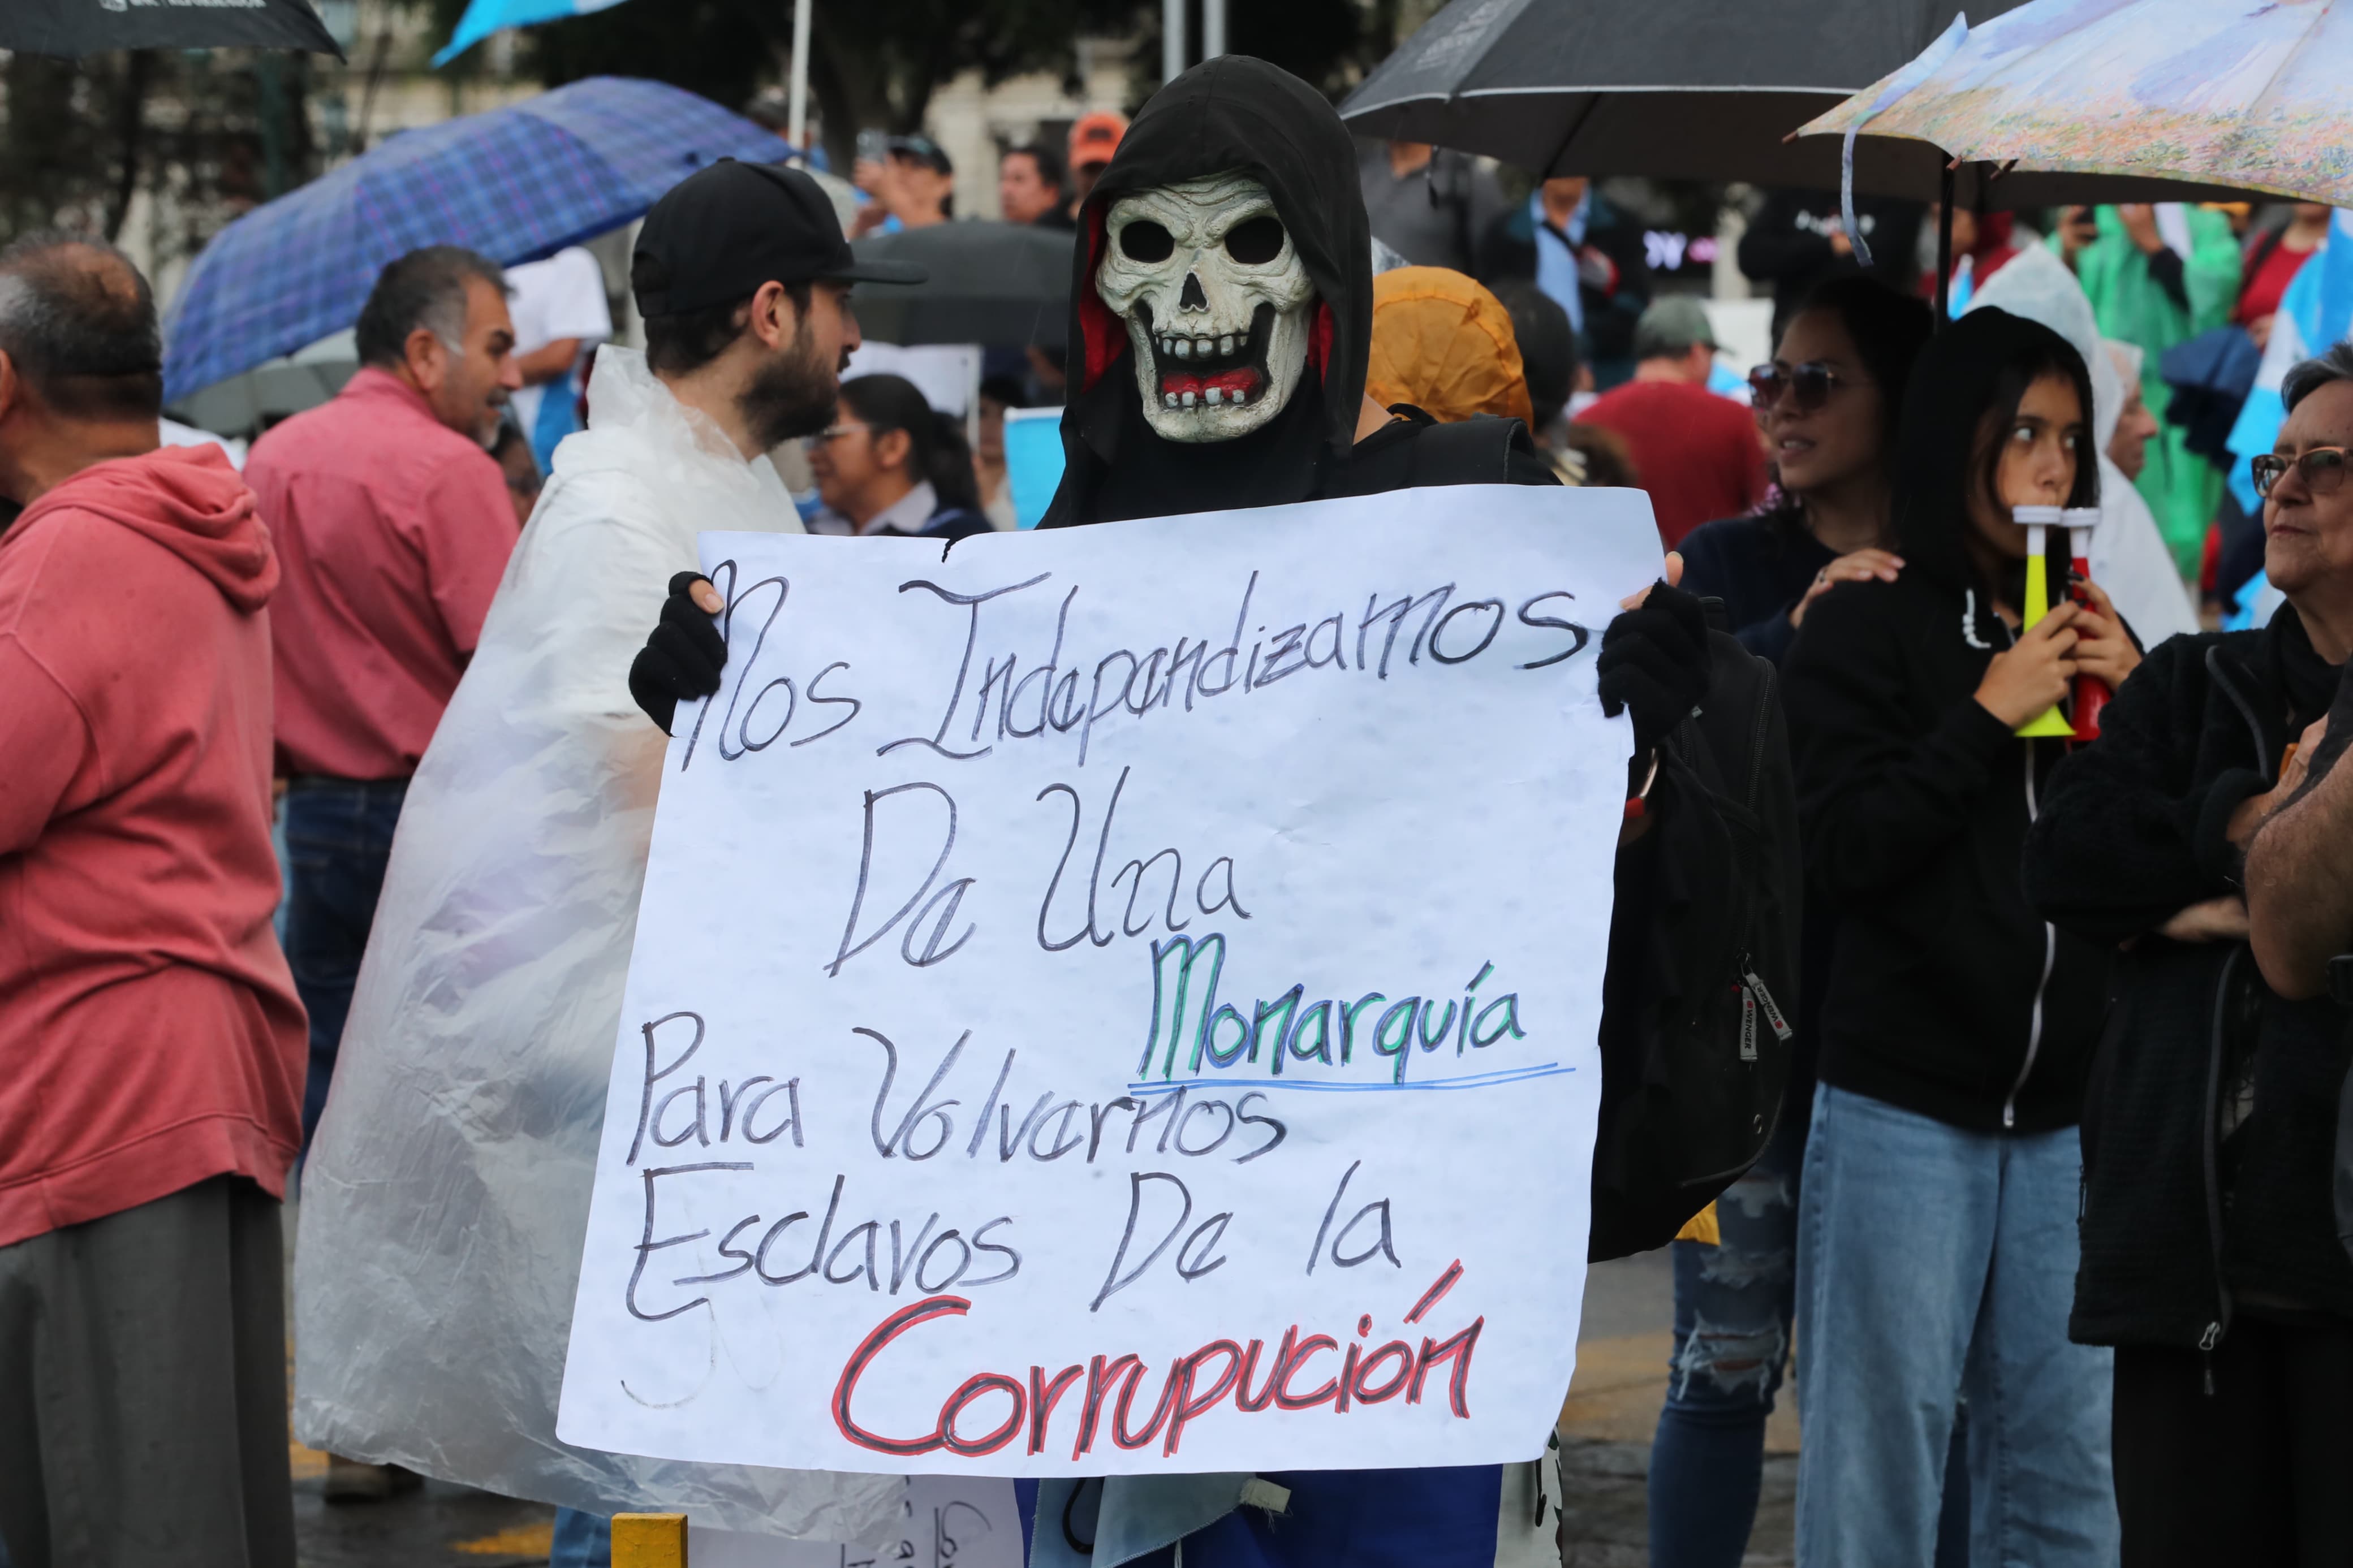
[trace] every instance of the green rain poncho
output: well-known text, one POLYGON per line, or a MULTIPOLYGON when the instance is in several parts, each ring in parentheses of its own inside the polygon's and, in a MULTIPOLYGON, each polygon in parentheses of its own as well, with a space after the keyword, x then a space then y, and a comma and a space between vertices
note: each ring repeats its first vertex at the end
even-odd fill
POLYGON ((2205 536, 2219 506, 2223 475, 2211 462, 2186 449, 2183 429, 2164 420, 2170 393, 2158 372, 2162 351, 2227 321, 2236 298, 2240 279, 2240 251, 2227 219, 2218 213, 2185 206, 2190 246, 2181 277, 2189 305, 2186 310, 2150 273, 2149 259, 2127 236, 2114 206, 2095 209, 2100 238, 2076 254, 2074 270, 2093 305, 2101 335, 2143 348, 2143 398, 2162 426, 2147 448, 2147 464, 2137 483, 2182 573, 2192 575, 2200 565, 2205 536))

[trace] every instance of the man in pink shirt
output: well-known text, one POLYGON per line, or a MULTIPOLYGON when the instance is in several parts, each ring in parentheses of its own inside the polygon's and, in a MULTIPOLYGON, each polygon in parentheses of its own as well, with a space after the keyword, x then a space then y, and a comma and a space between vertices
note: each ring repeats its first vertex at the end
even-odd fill
POLYGON ((457 247, 415 250, 385 267, 360 314, 355 339, 362 367, 334 400, 279 424, 252 447, 245 473, 278 547, 283 579, 272 605, 278 771, 289 780, 285 824, 290 869, 286 949, 310 1021, 310 1068, 301 1124, 306 1146, 322 1109, 405 792, 470 654, 518 534, 502 472, 487 450, 509 396, 521 384, 503 273, 487 258, 457 247))
POLYGON ((1637 366, 1632 379, 1598 398, 1574 422, 1611 430, 1626 440, 1641 486, 1650 495, 1662 541, 1670 551, 1701 523, 1746 512, 1763 496, 1765 458, 1754 416, 1747 405, 1708 390, 1717 346, 1704 308, 1695 297, 1668 296, 1653 301, 1643 312, 1634 332, 1637 366))
POLYGON ((161 342, 147 282, 111 247, 49 235, 0 251, 0 1538, 17 1568, 103 1563, 118 1568, 294 1568, 295 1544, 288 1457, 280 1201, 296 1149, 304 1059, 304 1017, 270 923, 280 895, 270 817, 270 599, 280 569, 249 491, 216 447, 157 449, 161 342))

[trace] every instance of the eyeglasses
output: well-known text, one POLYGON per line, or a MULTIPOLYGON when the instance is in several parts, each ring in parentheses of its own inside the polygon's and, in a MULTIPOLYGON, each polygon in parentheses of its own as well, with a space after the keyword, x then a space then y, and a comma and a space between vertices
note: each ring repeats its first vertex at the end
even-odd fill
POLYGON ((1777 364, 1763 364, 1754 367, 1747 377, 1754 408, 1760 413, 1770 411, 1787 394, 1793 413, 1810 413, 1824 405, 1835 389, 1854 384, 1824 363, 1808 362, 1784 370, 1777 364))
POLYGON ((2345 481, 2348 458, 2348 449, 2341 447, 2316 447, 2291 458, 2274 454, 2259 454, 2251 459, 2252 480, 2259 497, 2270 498, 2277 482, 2294 467, 2314 496, 2334 493, 2345 481))
POLYGON ((834 441, 855 433, 867 433, 870 427, 860 424, 845 424, 833 426, 803 438, 805 448, 809 449, 828 445, 834 441))

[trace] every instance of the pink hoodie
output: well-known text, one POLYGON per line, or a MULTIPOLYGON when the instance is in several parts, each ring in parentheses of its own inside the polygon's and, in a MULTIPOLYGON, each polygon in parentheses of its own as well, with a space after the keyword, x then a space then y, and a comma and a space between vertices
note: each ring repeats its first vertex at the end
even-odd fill
POLYGON ((304 1016, 270 924, 280 885, 270 846, 271 668, 265 605, 279 579, 275 557, 250 492, 216 447, 202 446, 99 463, 47 492, 0 536, 0 1246, 130 1208, 220 1173, 245 1174, 278 1196, 296 1149, 306 1054, 304 1016))

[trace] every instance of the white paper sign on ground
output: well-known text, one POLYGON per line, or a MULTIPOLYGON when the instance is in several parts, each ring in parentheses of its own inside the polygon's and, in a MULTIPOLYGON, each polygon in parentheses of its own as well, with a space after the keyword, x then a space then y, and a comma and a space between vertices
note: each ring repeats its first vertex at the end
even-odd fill
POLYGON ((558 1429, 568 1443, 682 1459, 816 1468, 1039 1476, 1457 1464, 1527 1459, 1541 1450, 1571 1374, 1584 1269, 1600 992, 1630 730, 1600 715, 1592 671, 1601 626, 1660 564, 1640 492, 1477 487, 958 542, 705 534, 704 562, 731 603, 723 690, 680 713, 662 784, 576 1301, 558 1429))

